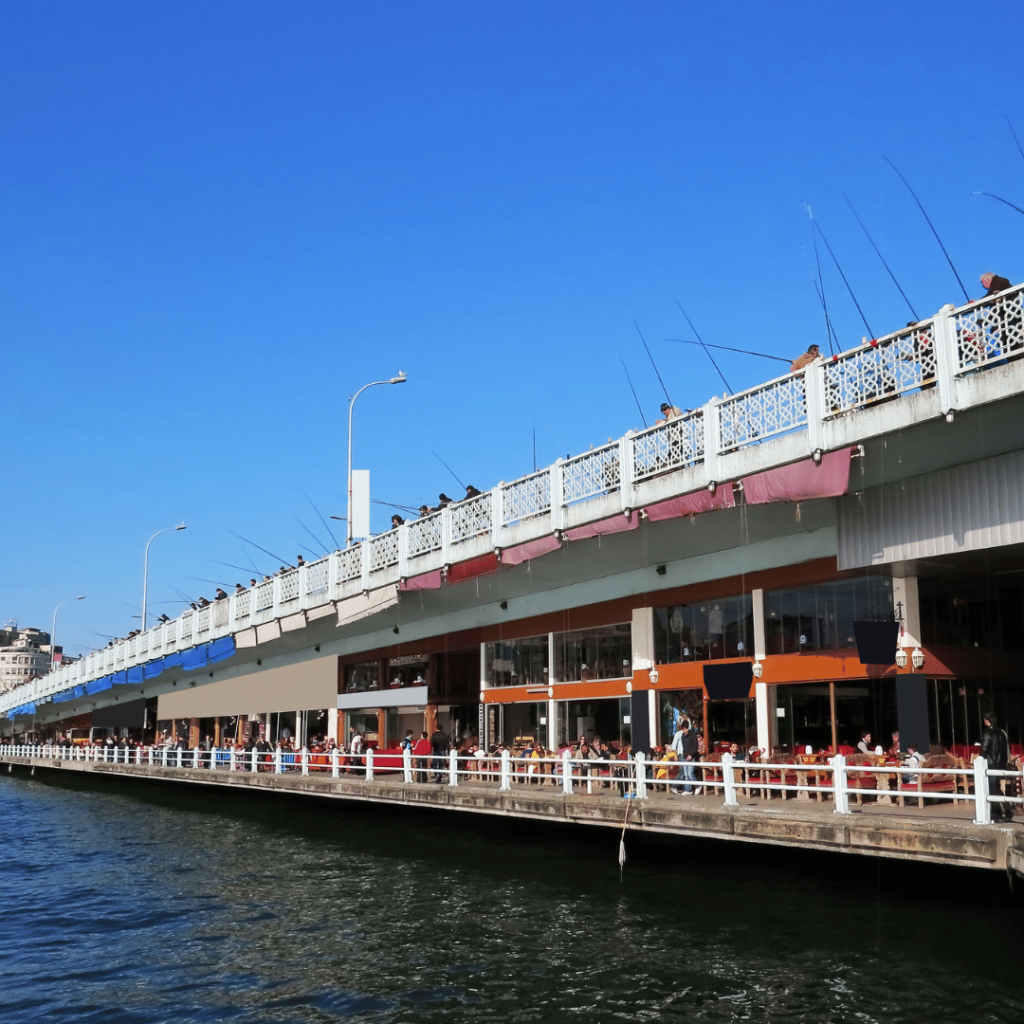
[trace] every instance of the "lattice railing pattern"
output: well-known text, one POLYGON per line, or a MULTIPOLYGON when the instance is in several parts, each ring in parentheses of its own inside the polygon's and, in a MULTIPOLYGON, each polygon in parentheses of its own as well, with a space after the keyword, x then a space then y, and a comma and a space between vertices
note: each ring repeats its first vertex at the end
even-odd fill
POLYGON ((129 638, 127 645, 127 655, 129 659, 136 657, 137 647, 137 638, 129 638))
POLYGON ((215 603, 212 607, 212 623, 215 628, 225 627, 229 624, 230 612, 230 605, 228 599, 223 599, 215 603))
POLYGON ((643 432, 633 438, 634 475, 636 480, 642 480, 667 471, 691 465, 703 459, 705 447, 703 410, 698 410, 683 417, 674 419, 643 432))
POLYGON ((140 656, 145 655, 149 650, 149 632, 144 632, 139 635, 138 640, 138 652, 140 656))
POLYGON ((344 582, 359 578, 362 573, 362 549, 361 544, 341 551, 338 556, 338 581, 344 582))
POLYGON ((399 560, 399 535, 396 529, 370 539, 370 572, 378 572, 389 566, 397 564, 399 560))
POLYGON ((415 557, 433 551, 440 550, 442 546, 442 537, 441 514, 435 513, 428 516, 408 521, 408 557, 415 557))
POLYGON ((193 631, 193 614, 187 613, 181 618, 180 637, 181 641, 186 641, 191 638, 193 631))
POLYGON ((550 469, 546 469, 502 487, 502 525, 507 525, 533 516, 547 513, 551 506, 550 469))
POLYGON ((621 480, 621 470, 618 443, 613 443, 565 461, 562 466, 563 501, 568 504, 617 489, 621 480))
POLYGON ((936 371, 933 324, 927 323, 890 336, 825 362, 824 367, 826 416, 831 416, 924 386, 934 386, 936 371))
POLYGON ((492 497, 489 492, 450 506, 451 526, 451 539, 454 544, 491 532, 491 513, 492 497))
POLYGON ((321 592, 327 589, 329 581, 329 559, 321 559, 320 561, 310 564, 307 568, 306 578, 307 592, 311 594, 321 592))
POLYGON ((235 599, 236 615, 239 618, 245 618, 250 615, 252 590, 246 590, 237 594, 235 599))
POLYGON ((211 622, 211 607, 208 605, 199 609, 196 618, 196 632, 201 634, 209 631, 211 622))
POLYGON ((957 342, 957 366, 961 372, 975 367, 999 362, 1012 355, 1018 355, 1024 352, 1024 327, 1022 313, 1022 296, 1024 292, 1018 291, 1011 294, 999 296, 977 303, 957 314, 954 319, 957 342))
POLYGON ((280 598, 281 602, 294 600, 299 597, 300 589, 300 573, 296 570, 292 570, 284 573, 280 577, 280 598))
POLYGON ((807 422, 806 395, 804 373, 798 373, 768 383, 726 399, 719 405, 720 427, 720 452, 726 452, 802 426, 807 422))
POLYGON ((273 604, 273 581, 266 581, 257 585, 256 592, 256 605, 255 607, 257 612, 272 608, 273 604))

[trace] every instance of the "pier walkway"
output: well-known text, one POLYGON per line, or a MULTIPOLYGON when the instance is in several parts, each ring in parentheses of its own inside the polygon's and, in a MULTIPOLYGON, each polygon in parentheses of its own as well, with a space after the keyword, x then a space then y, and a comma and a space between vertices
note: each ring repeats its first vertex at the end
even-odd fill
POLYGON ((282 764, 279 757, 261 761, 254 772, 246 765, 209 767, 210 755, 186 750, 169 761, 162 750, 152 764, 105 760, 103 752, 75 750, 71 758, 57 748, 20 748, 0 746, 0 764, 11 773, 62 772, 159 784, 195 785, 229 791, 372 803, 392 807, 413 807, 575 824, 686 837, 764 844, 1007 871, 1024 877, 1024 827, 1019 823, 990 824, 977 822, 978 806, 989 807, 987 796, 927 794, 930 802, 913 800, 905 806, 886 801, 885 790, 874 790, 875 800, 854 805, 814 782, 788 786, 727 785, 721 776, 692 797, 670 793, 667 782, 645 778, 654 764, 638 775, 633 764, 625 777, 579 776, 573 768, 565 778, 552 771, 538 783, 500 771, 480 771, 461 759, 445 758, 440 782, 432 782, 433 771, 408 764, 386 768, 367 766, 310 771, 310 763, 282 764))

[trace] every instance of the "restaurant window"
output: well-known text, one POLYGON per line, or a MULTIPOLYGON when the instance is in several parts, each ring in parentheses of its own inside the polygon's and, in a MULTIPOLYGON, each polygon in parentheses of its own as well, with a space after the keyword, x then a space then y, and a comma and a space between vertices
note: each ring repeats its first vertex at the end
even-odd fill
POLYGON ((919 581, 919 600, 922 643, 999 649, 1011 651, 1021 651, 1024 634, 1024 616, 1022 612, 1022 596, 1020 588, 1012 585, 993 586, 985 580, 953 579, 923 576, 919 581))
POLYGON ((624 678, 632 675, 631 624, 624 623, 554 634, 555 662, 555 679, 561 682, 624 678))
POLYGON ((345 667, 346 688, 346 692, 359 692, 379 689, 379 664, 376 660, 367 662, 351 664, 345 667))
POLYGON ((426 685, 428 660, 426 655, 407 655, 388 659, 386 676, 388 688, 394 688, 426 685))
POLYGON ((812 584, 801 587, 766 591, 764 599, 767 654, 791 654, 803 652, 857 648, 852 622, 891 620, 894 612, 891 577, 871 576, 812 584))
POLYGON ((753 656, 753 621, 751 596, 746 594, 654 609, 655 657, 658 663, 673 663, 753 656))
POLYGON ((529 685, 547 685, 549 680, 548 651, 548 635, 530 637, 484 644, 486 684, 491 687, 529 685))

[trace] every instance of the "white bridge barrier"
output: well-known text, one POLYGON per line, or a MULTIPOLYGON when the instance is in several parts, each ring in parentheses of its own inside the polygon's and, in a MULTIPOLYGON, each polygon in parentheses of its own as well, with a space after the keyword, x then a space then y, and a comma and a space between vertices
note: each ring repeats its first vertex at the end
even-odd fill
POLYGON ((1014 807, 1024 803, 1024 771, 993 769, 979 756, 970 767, 849 764, 842 754, 820 763, 741 761, 724 752, 720 759, 689 762, 701 774, 694 780, 683 779, 677 760, 648 760, 641 751, 629 759, 579 759, 566 750, 558 757, 513 757, 508 749, 482 757, 460 755, 454 750, 445 755, 414 756, 408 748, 399 753, 382 753, 371 748, 354 755, 335 748, 325 752, 275 749, 128 747, 109 745, 0 745, 0 759, 13 763, 38 761, 99 763, 192 772, 198 770, 279 774, 292 773, 334 779, 344 778, 409 784, 440 783, 452 788, 485 784, 508 792, 516 786, 551 786, 565 795, 601 793, 642 800, 658 794, 679 793, 685 785, 708 794, 721 793, 725 807, 738 807, 740 793, 745 799, 795 796, 799 799, 833 800, 835 814, 850 814, 850 800, 873 796, 878 803, 932 800, 973 803, 975 824, 992 824, 992 806, 1014 807), (991 780, 997 780, 1000 793, 989 793, 991 780))

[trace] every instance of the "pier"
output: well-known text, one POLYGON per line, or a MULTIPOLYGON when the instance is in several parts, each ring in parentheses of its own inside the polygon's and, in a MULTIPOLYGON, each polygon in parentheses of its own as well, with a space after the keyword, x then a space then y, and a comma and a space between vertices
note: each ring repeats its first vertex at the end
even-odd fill
MULTIPOLYGON (((0 762, 11 773, 41 772, 85 776, 96 781, 127 780, 154 785, 200 786, 225 792, 369 803, 395 808, 415 808, 591 826, 631 833, 656 833, 673 837, 751 843, 1002 871, 1024 877, 1024 830, 1019 825, 978 822, 990 806, 988 794, 929 794, 930 803, 910 799, 902 806, 886 799, 885 790, 860 792, 875 794, 875 801, 852 804, 832 788, 807 780, 790 786, 734 777, 744 769, 742 761, 730 766, 715 780, 709 766, 702 793, 686 797, 669 792, 670 781, 646 778, 659 764, 632 763, 625 775, 580 774, 587 766, 572 764, 567 776, 551 763, 539 778, 513 773, 507 759, 494 771, 475 766, 471 759, 445 758, 440 783, 430 781, 434 767, 418 767, 413 759, 380 758, 358 767, 311 763, 309 754, 285 764, 280 758, 224 761, 202 751, 156 751, 122 760, 102 749, 44 750, 2 747, 0 762)), ((1003 797, 1012 804, 1021 804, 1020 797, 1003 797)))

